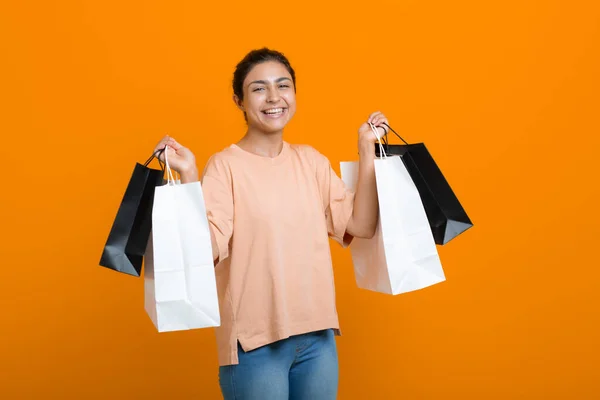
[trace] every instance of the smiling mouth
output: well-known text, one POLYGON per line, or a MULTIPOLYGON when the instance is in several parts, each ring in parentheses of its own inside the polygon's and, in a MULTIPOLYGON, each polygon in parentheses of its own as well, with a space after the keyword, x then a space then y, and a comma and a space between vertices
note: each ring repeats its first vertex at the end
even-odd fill
POLYGON ((281 107, 279 108, 274 108, 262 111, 263 114, 271 116, 276 116, 281 115, 288 109, 286 108, 281 107))

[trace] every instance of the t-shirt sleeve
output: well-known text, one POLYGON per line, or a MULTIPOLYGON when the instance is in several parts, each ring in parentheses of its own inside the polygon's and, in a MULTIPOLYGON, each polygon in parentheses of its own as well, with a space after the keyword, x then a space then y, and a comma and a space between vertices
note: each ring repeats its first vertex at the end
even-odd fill
POLYGON ((317 173, 317 178, 323 202, 323 206, 325 214, 328 235, 343 247, 349 246, 352 240, 352 236, 347 231, 348 224, 353 211, 354 199, 354 192, 347 187, 332 167, 330 161, 323 155, 316 150, 311 149, 314 155, 317 173))
POLYGON ((215 263, 221 262, 229 256, 229 246, 233 231, 233 215, 234 215, 232 182, 230 170, 226 162, 217 155, 213 155, 208 161, 204 170, 201 182, 202 186, 209 225, 215 236, 219 256, 215 263))

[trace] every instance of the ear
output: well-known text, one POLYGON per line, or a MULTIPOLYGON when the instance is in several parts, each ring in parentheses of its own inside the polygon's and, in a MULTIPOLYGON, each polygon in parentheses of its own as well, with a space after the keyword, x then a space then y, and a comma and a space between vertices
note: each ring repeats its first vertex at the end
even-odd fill
POLYGON ((234 94, 233 96, 233 100, 236 105, 240 110, 244 111, 244 108, 243 103, 239 98, 238 96, 234 94))

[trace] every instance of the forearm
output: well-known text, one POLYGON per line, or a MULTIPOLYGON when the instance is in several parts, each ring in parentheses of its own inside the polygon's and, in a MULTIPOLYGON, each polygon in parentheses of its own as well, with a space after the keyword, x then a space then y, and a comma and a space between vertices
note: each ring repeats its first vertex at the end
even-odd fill
POLYGON ((217 263, 216 262, 219 257, 218 245, 216 239, 213 229, 212 225, 209 223, 209 227, 211 242, 212 252, 213 262, 217 263))
POLYGON ((367 142, 359 144, 359 162, 358 181, 356 186, 353 211, 348 228, 348 232, 355 237, 369 238, 373 236, 377 227, 378 217, 378 200, 375 175, 375 168, 374 164, 375 156, 375 151, 372 143, 367 142))
POLYGON ((195 182, 199 180, 199 176, 197 168, 194 166, 186 170, 182 170, 180 173, 181 181, 182 184, 188 183, 195 182))

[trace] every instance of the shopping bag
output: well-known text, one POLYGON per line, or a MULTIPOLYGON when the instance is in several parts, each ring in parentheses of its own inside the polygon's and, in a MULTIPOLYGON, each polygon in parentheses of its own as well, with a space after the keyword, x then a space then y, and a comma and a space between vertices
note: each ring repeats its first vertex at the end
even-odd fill
MULTIPOLYGON (((401 158, 418 190, 427 215, 428 219, 436 244, 443 245, 473 226, 473 224, 442 172, 426 147, 424 143, 409 144, 387 124, 385 125, 405 143, 401 145, 384 143, 382 147, 388 156, 396 155, 401 158)), ((376 155, 380 157, 379 146, 376 144, 376 155)))
POLYGON ((160 332, 176 331, 220 326, 220 317, 210 233, 203 194, 200 182, 182 184, 174 179, 168 161, 167 153, 165 150, 165 161, 167 177, 167 185, 156 187, 152 215, 152 230, 148 243, 144 260, 144 297, 145 309, 156 328, 160 332))
POLYGON ((157 156, 160 152, 150 157, 144 164, 136 163, 102 252, 99 265, 119 272, 139 277, 141 273, 143 257, 151 230, 151 215, 155 188, 163 183, 164 172, 162 166, 160 170, 148 168, 149 163, 156 157, 160 161, 157 156))
MULTIPOLYGON (((445 276, 430 227, 417 189, 399 156, 387 156, 382 149, 382 157, 375 159, 376 187, 379 205, 379 217, 375 234, 371 239, 353 238, 350 248, 357 287, 377 292, 395 295, 425 288, 444 281, 445 276)), ((341 162, 342 179, 347 187, 354 191, 358 178, 358 162, 341 162)), ((378 135, 375 127, 371 126, 375 135, 378 135)))

